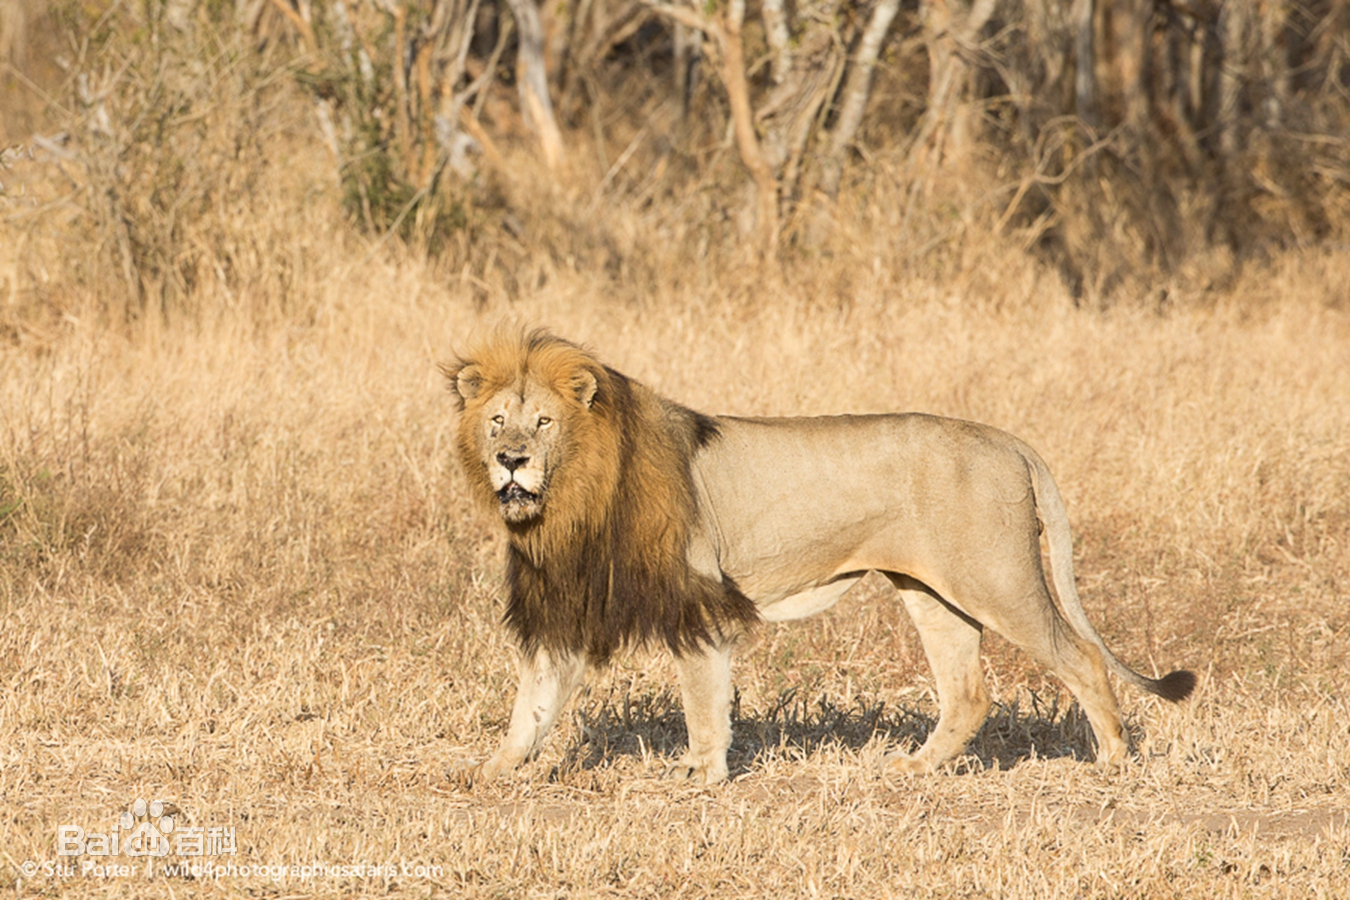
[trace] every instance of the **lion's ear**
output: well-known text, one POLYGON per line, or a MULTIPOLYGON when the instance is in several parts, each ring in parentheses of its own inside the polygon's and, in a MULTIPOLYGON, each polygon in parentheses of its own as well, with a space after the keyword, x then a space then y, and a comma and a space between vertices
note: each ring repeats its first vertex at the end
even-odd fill
POLYGON ((442 369, 448 378, 452 378, 455 390, 464 401, 473 400, 480 393, 482 385, 482 372, 476 365, 467 365, 460 368, 457 372, 448 367, 442 369))
POLYGON ((592 406, 598 389, 598 383, 593 373, 583 368, 572 377, 572 387, 577 400, 588 409, 592 406))

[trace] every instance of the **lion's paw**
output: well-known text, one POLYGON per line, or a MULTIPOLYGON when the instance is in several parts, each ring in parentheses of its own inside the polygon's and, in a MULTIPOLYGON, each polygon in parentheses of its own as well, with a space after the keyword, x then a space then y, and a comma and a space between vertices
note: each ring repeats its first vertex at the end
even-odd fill
POLYGON ((464 760, 451 763, 444 770, 446 780, 456 787, 468 789, 472 787, 475 782, 479 780, 478 772, 482 764, 464 760))
POLYGON ((666 778, 685 781, 700 785, 711 785, 726 780, 728 773, 725 764, 719 765, 699 761, 686 757, 668 767, 665 773, 666 778))
POLYGON ((1098 773, 1104 776, 1110 776, 1117 775, 1123 772, 1129 761, 1128 754, 1122 753, 1101 755, 1096 760, 1094 766, 1098 773))
POLYGON ((931 774, 936 770, 931 762, 916 755, 910 755, 898 751, 883 757, 880 767, 883 775, 890 777, 906 775, 926 775, 931 774))
POLYGON ((455 763, 448 767, 446 771, 447 780, 465 788, 471 788, 475 786, 504 778, 516 768, 515 763, 495 756, 483 762, 464 761, 455 763))

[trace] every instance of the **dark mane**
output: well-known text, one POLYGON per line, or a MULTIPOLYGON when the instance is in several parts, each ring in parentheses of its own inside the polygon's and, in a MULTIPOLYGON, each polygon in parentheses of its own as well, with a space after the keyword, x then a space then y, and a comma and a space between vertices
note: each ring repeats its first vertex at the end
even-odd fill
MULTIPOLYGON (((554 479, 546 506, 539 519, 509 531, 506 580, 509 594, 504 620, 525 651, 584 652, 598 664, 626 646, 659 642, 679 655, 744 631, 760 619, 755 605, 729 581, 691 571, 688 561, 688 546, 699 515, 692 475, 692 457, 721 434, 716 420, 660 398, 651 390, 599 362, 585 350, 544 332, 532 332, 505 346, 500 342, 466 358, 460 365, 482 365, 470 360, 511 360, 514 372, 489 372, 485 377, 504 383, 526 373, 557 389, 567 384, 581 368, 596 378, 598 388, 590 409, 576 410, 567 424, 575 438, 572 453, 554 479)), ((467 472, 478 465, 461 443, 461 455, 467 472)))

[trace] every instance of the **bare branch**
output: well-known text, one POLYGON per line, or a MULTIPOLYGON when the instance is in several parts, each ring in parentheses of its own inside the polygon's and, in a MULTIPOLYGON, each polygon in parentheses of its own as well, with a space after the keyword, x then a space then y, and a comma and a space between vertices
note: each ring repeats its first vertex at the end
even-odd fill
POLYGON ((483 71, 466 90, 466 97, 471 93, 474 98, 474 104, 472 115, 475 122, 481 117, 484 105, 488 96, 488 92, 481 89, 490 81, 496 71, 510 38, 513 26, 511 19, 507 19, 499 28, 498 40, 483 71))
POLYGON ((643 4, 648 7, 654 12, 682 25, 708 34, 720 42, 723 38, 722 29, 719 23, 704 16, 692 8, 663 2, 653 2, 653 0, 642 0, 643 4))
POLYGON ((698 67, 703 55, 702 49, 703 33, 696 29, 690 28, 677 22, 674 26, 674 54, 676 70, 676 85, 680 102, 681 118, 687 116, 698 81, 698 67))
POLYGON ((272 0, 273 5, 288 19, 301 35, 307 49, 313 49, 316 45, 315 35, 311 26, 286 0, 272 0))
POLYGON ((900 0, 879 0, 861 40, 856 58, 850 69, 844 92, 840 113, 833 130, 829 151, 822 165, 821 189, 832 198, 837 194, 846 150, 853 142, 861 125, 870 92, 873 72, 882 44, 899 9, 900 0))
POLYGON ((532 0, 507 0, 519 32, 517 55, 517 75, 523 112, 528 124, 538 136, 547 166, 555 170, 563 158, 564 146, 561 133, 555 118, 549 92, 544 52, 543 32, 538 10, 532 0))

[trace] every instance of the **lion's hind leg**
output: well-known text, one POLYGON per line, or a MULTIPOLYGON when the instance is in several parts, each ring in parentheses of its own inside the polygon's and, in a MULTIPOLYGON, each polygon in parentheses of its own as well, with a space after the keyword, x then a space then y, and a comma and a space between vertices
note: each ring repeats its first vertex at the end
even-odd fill
POLYGON ((990 706, 980 655, 981 625, 944 602, 925 586, 905 576, 890 575, 918 631, 936 683, 939 703, 939 720, 922 747, 912 756, 898 751, 887 756, 882 766, 888 774, 930 773, 945 762, 959 755, 981 726, 990 706))
POLYGON ((1027 650, 1061 679, 1078 701, 1090 721, 1097 743, 1097 766, 1108 772, 1124 763, 1128 755, 1128 745, 1118 705, 1107 676, 1106 666, 1100 650, 1093 644, 1075 633, 1056 611, 1054 615, 1054 636, 1047 642, 1034 635, 1028 641, 1020 640, 1020 635, 1000 631, 1014 643, 1027 650))
POLYGON ((1097 765, 1104 770, 1114 769, 1124 762, 1128 754, 1128 746, 1117 702, 1108 679, 1105 661, 1099 647, 1076 633, 1054 605, 1048 593, 1042 587, 1024 602, 980 613, 989 626, 1051 670, 1068 687, 1089 719, 1097 741, 1097 765))

